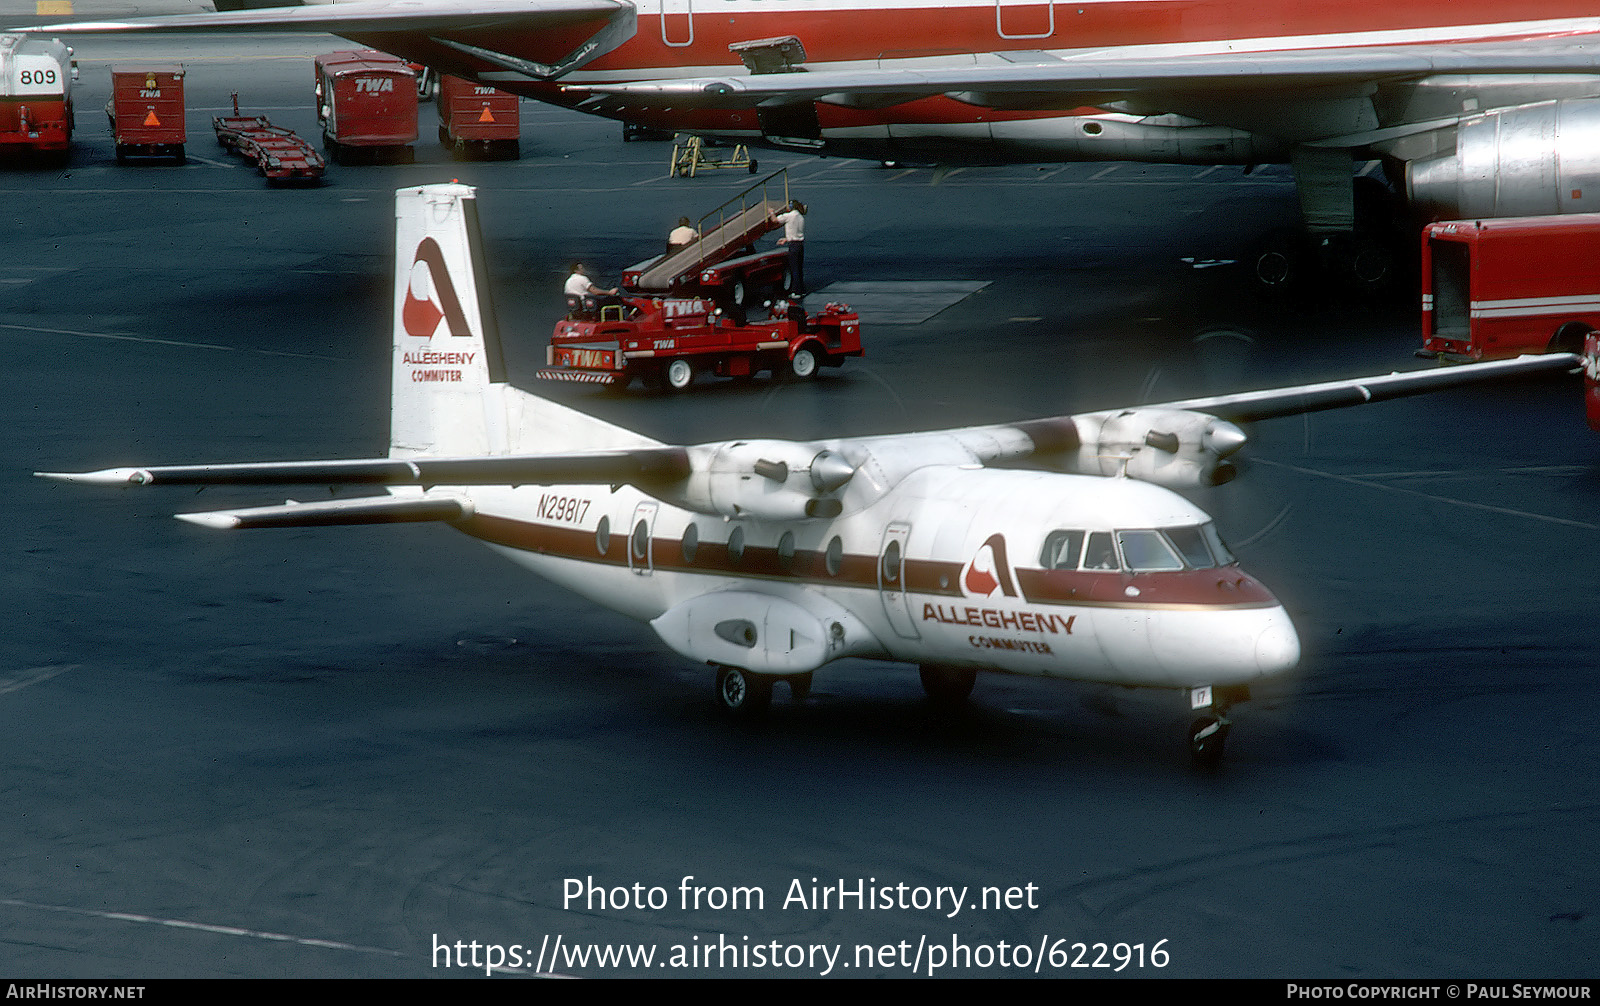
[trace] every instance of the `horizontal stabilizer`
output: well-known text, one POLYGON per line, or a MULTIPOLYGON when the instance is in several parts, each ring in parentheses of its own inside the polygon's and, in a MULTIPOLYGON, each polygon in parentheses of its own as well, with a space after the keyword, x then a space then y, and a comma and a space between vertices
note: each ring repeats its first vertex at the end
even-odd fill
POLYGON ((642 487, 659 487, 673 484, 689 474, 688 452, 678 446, 623 451, 465 458, 368 459, 119 468, 83 473, 35 473, 42 477, 87 484, 124 486, 169 485, 492 485, 627 484, 642 487))
POLYGON ((386 496, 281 505, 241 509, 178 514, 179 519, 210 528, 229 529, 305 527, 461 520, 472 515, 471 507, 465 501, 449 497, 390 497, 386 496))

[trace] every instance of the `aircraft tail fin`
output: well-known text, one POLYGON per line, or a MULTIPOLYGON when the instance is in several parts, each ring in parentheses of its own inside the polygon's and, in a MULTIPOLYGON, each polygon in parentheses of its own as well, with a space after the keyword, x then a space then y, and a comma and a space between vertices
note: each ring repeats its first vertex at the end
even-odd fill
POLYGON ((452 183, 403 188, 396 192, 396 255, 393 303, 393 349, 390 456, 400 458, 569 452, 655 446, 658 442, 510 386, 485 264, 474 188, 452 183))

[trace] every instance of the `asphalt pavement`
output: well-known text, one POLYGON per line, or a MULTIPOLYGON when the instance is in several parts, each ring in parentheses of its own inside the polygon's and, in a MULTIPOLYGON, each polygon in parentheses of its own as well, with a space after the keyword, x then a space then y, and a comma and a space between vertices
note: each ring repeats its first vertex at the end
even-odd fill
POLYGON ((343 45, 327 37, 81 40, 77 143, 66 170, 15 163, 0 170, 0 323, 8 436, 0 441, 0 491, 8 498, 0 639, 0 972, 29 977, 482 977, 498 947, 498 976, 928 974, 981 976, 1582 977, 1596 973, 1600 895, 1591 849, 1600 815, 1600 659, 1593 631, 1600 478, 1575 383, 1545 382, 1459 392, 1258 425, 1239 481, 1192 495, 1294 616, 1305 648, 1301 669, 1240 707, 1219 773, 1189 767, 1184 696, 983 675, 968 710, 947 714, 925 702, 913 668, 853 659, 821 670, 809 701, 777 704, 759 727, 732 727, 712 707, 710 670, 671 654, 648 629, 540 582, 442 525, 215 533, 170 519, 175 511, 280 501, 260 492, 108 491, 36 480, 31 472, 161 463, 373 456, 386 446, 394 188, 455 178, 476 186, 514 381, 668 441, 833 436, 1007 420, 1422 366, 1414 297, 1361 302, 1315 290, 1272 301, 1255 296, 1236 260, 1296 211, 1287 172, 1119 164, 961 169, 950 173, 760 152, 760 175, 787 166, 790 190, 809 204, 807 281, 887 305, 862 332, 868 355, 810 384, 702 382, 681 396, 613 393, 536 381, 569 260, 589 262, 603 285, 655 249, 678 216, 705 212, 753 181, 741 171, 671 178, 668 142, 622 143, 619 125, 524 102, 521 161, 454 162, 436 142, 426 107, 414 165, 331 167, 319 188, 273 188, 211 141, 210 119, 239 101, 314 140, 310 55, 343 45), (188 164, 116 166, 102 116, 111 62, 171 60, 188 66, 188 164), (909 284, 937 284, 946 307, 899 312, 909 284), (652 958, 601 959, 601 945, 652 958), (967 891, 958 913, 941 887, 967 891))

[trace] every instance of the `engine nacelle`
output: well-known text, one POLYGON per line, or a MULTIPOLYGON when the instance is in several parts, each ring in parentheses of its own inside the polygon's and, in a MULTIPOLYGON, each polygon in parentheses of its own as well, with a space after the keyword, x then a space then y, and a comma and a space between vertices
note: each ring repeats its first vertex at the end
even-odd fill
POLYGON ((1505 217, 1600 211, 1600 98, 1554 100, 1500 109, 1462 120, 1457 127, 1455 154, 1418 159, 1407 165, 1407 194, 1413 205, 1432 219, 1505 217))
POLYGON ((689 447, 691 474, 680 491, 669 500, 688 509, 732 518, 746 516, 776 520, 836 517, 843 509, 836 492, 854 476, 856 467, 836 452, 810 444, 773 440, 747 440, 689 447))
POLYGON ((1075 418, 1081 443, 1075 463, 1079 473, 1112 476, 1120 474, 1172 488, 1215 486, 1233 480, 1238 470, 1226 459, 1246 444, 1247 436, 1237 425, 1207 414, 1181 410, 1147 408, 1083 414, 1075 418))

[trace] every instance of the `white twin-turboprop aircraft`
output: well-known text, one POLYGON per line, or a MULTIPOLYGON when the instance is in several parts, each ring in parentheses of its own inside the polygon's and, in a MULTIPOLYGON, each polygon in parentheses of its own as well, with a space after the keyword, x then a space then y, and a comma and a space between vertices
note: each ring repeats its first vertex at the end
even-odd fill
POLYGON ((688 446, 664 444, 512 387, 507 382, 483 262, 473 188, 448 183, 398 191, 391 442, 388 458, 126 468, 47 477, 100 485, 374 485, 388 495, 177 515, 205 527, 241 529, 442 520, 572 591, 648 623, 673 651, 717 667, 716 698, 726 710, 742 713, 764 708, 778 679, 802 699, 817 668, 844 656, 919 663, 924 687, 935 701, 964 700, 979 670, 1186 690, 1198 715, 1189 738, 1195 759, 1211 764, 1223 753, 1230 705, 1247 697, 1250 682, 1291 670, 1299 660, 1299 638, 1279 601, 1237 564, 1206 515, 1170 488, 1221 484, 1235 473, 1228 460, 1247 440, 1235 423, 1315 411, 1532 373, 1577 371, 1585 359, 1561 354, 946 431, 819 441, 737 440, 688 446))

